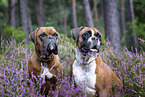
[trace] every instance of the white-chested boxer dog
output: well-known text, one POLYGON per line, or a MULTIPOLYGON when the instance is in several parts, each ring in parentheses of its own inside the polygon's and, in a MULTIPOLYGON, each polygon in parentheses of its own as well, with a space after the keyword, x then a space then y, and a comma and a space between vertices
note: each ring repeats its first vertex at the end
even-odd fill
POLYGON ((60 70, 60 76, 62 76, 62 69, 61 64, 59 58, 57 54, 58 54, 58 40, 60 36, 58 32, 52 27, 40 27, 35 30, 35 31, 30 33, 29 37, 34 44, 35 44, 35 48, 32 53, 30 59, 28 63, 28 67, 29 77, 32 78, 32 73, 37 77, 39 78, 40 77, 44 79, 45 79, 45 83, 41 86, 41 94, 49 95, 48 94, 50 89, 51 89, 55 90, 56 86, 57 78, 62 78, 57 76, 60 70))
POLYGON ((120 95, 118 91, 118 89, 120 89, 122 88, 122 84, 120 80, 115 74, 109 67, 109 66, 105 64, 99 55, 99 51, 101 42, 102 35, 101 34, 96 28, 84 27, 79 27, 81 28, 72 29, 71 31, 71 35, 75 42, 76 48, 75 47, 76 56, 71 66, 71 75, 74 79, 76 86, 80 86, 82 92, 88 96, 92 97, 92 96, 107 97, 109 97, 113 92, 114 97, 116 97, 120 95))

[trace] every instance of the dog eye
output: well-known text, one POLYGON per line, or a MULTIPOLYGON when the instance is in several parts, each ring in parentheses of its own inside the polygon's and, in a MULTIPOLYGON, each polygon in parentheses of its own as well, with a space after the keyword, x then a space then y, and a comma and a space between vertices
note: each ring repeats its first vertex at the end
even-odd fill
POLYGON ((87 32, 83 34, 83 38, 86 39, 90 37, 91 35, 91 31, 87 31, 87 32))
POLYGON ((84 35, 85 37, 89 37, 90 34, 89 33, 85 33, 84 35))
POLYGON ((56 34, 55 32, 53 36, 57 38, 58 36, 57 32, 56 34))
POLYGON ((100 39, 102 38, 102 34, 101 36, 100 32, 96 32, 98 33, 96 35, 94 35, 100 39))
POLYGON ((43 33, 39 35, 40 39, 41 39, 47 36, 45 33, 43 33))
POLYGON ((55 32, 53 36, 55 37, 58 37, 58 34, 56 33, 55 32))

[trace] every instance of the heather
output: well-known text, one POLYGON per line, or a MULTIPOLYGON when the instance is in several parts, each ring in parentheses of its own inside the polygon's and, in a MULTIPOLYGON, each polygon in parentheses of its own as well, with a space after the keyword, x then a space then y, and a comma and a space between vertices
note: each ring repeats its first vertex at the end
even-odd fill
MULTIPOLYGON (((28 78, 27 68, 27 64, 33 49, 32 46, 25 46, 24 42, 19 43, 15 43, 17 42, 12 38, 8 41, 1 40, 0 69, 1 69, 0 74, 0 87, 1 91, 0 92, 0 96, 4 97, 7 96, 20 96, 18 97, 24 96, 24 97, 29 95, 32 96, 44 96, 39 94, 41 86, 42 83, 43 85, 43 81, 40 77, 36 82, 36 84, 30 80, 28 78), (30 87, 27 86, 28 81, 30 83, 30 87)), ((136 48, 136 52, 129 51, 127 48, 124 48, 120 54, 117 50, 113 49, 108 42, 103 42, 103 44, 100 51, 100 55, 105 63, 109 65, 110 67, 121 80, 124 86, 123 89, 123 96, 128 97, 144 97, 145 95, 145 51, 140 47, 141 50, 139 52, 136 48)), ((58 86, 58 91, 52 91, 49 96, 54 95, 55 95, 71 97, 82 96, 86 96, 82 94, 81 93, 79 87, 75 88, 74 83, 70 81, 70 65, 74 58, 75 54, 74 50, 75 46, 73 40, 64 35, 61 35, 61 39, 59 43, 59 55, 63 70, 63 79, 58 83, 62 85, 60 86, 62 87, 58 86)), ((143 47, 145 44, 144 40, 139 40, 142 44, 143 47)))

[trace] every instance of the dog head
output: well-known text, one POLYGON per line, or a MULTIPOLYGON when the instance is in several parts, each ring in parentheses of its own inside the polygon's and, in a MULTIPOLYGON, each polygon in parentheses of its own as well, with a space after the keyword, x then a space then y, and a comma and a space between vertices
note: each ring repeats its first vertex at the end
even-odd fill
POLYGON ((76 46, 80 49, 79 50, 84 56, 89 55, 95 53, 99 53, 100 46, 102 37, 101 33, 95 28, 85 27, 79 27, 81 28, 76 28, 71 30, 71 35, 75 42, 76 42, 76 46))
POLYGON ((37 50, 40 56, 40 59, 44 59, 42 60, 44 61, 50 58, 50 56, 54 54, 57 55, 58 53, 58 40, 60 37, 59 33, 52 27, 40 27, 38 28, 34 31, 30 33, 29 37, 31 40, 35 45, 35 50, 37 50))

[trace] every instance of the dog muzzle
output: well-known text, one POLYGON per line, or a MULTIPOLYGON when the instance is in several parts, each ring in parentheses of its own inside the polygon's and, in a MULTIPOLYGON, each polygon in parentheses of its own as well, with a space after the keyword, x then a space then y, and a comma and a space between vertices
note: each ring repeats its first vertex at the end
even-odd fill
POLYGON ((43 55, 40 56, 40 60, 48 62, 46 61, 48 61, 52 59, 53 59, 54 55, 57 55, 58 53, 58 45, 55 38, 53 36, 49 36, 43 40, 42 52, 40 53, 43 55))
POLYGON ((83 55, 85 56, 95 53, 99 53, 100 45, 100 41, 99 40, 95 40, 91 42, 85 42, 79 47, 83 55))

